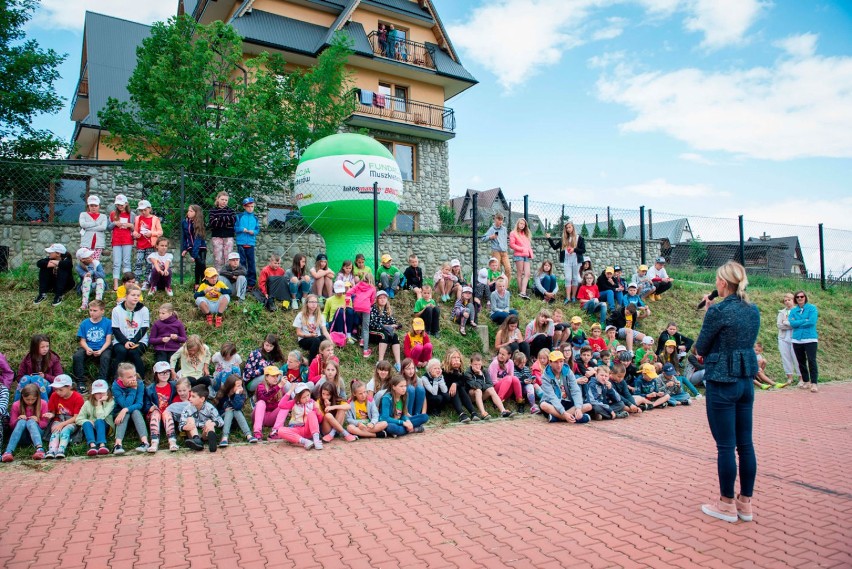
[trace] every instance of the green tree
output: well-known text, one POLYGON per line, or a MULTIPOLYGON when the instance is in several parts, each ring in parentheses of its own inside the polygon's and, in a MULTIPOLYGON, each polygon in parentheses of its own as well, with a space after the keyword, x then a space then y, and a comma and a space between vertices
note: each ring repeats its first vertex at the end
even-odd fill
POLYGON ((605 236, 598 223, 596 222, 594 226, 593 232, 592 235, 593 238, 600 238, 605 236))
POLYGON ((580 235, 585 238, 589 238, 589 232, 586 224, 584 223, 581 228, 580 235))
POLYGON ((99 116, 109 134, 106 145, 128 155, 127 169, 156 173, 156 188, 148 194, 153 204, 173 222, 177 219, 178 185, 181 170, 189 175, 184 180, 187 195, 209 206, 218 190, 226 190, 237 200, 250 193, 279 191, 288 185, 303 151, 314 141, 335 132, 355 108, 355 98, 347 95, 351 79, 345 65, 351 50, 347 40, 338 35, 311 68, 288 70, 282 57, 265 52, 243 64, 243 41, 232 27, 221 22, 201 26, 187 15, 156 24, 137 52, 137 65, 127 85, 131 100, 123 103, 111 98, 99 116))
POLYGON ((708 256, 708 251, 707 246, 697 237, 689 241, 688 246, 688 256, 690 263, 697 267, 702 267, 704 266, 708 256))
POLYGON ((24 26, 30 20, 37 5, 37 0, 3 0, 0 4, 0 158, 14 159, 55 157, 65 149, 66 145, 51 132, 33 127, 32 122, 35 116, 42 113, 55 113, 62 109, 63 99, 57 95, 53 85, 59 76, 58 67, 65 59, 65 55, 59 55, 54 50, 41 48, 35 40, 25 38, 24 26))
POLYGON ((609 218, 608 223, 607 233, 607 237, 614 239, 619 238, 619 236, 613 221, 612 218, 609 218))

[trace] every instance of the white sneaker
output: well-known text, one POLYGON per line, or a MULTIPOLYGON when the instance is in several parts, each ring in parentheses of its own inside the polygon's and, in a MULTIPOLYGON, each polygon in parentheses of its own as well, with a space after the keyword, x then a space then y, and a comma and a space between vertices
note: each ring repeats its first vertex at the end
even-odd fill
POLYGON ((299 304, 298 300, 294 300, 296 299, 292 300, 290 307, 294 311, 299 309, 299 304))

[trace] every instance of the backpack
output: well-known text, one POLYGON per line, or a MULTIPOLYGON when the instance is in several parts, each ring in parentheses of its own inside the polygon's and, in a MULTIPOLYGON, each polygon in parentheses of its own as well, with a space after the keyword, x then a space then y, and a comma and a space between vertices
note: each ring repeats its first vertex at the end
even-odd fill
POLYGON ((48 401, 52 391, 50 384, 46 379, 38 375, 27 375, 20 378, 16 389, 13 402, 16 402, 20 400, 22 389, 26 386, 32 384, 38 385, 41 397, 46 403, 48 401))

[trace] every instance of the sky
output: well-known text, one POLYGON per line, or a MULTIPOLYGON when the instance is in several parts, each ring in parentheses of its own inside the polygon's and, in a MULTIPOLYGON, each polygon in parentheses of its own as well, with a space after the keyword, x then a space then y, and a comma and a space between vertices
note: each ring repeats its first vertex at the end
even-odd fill
MULTIPOLYGON (((642 205, 657 211, 758 220, 780 224, 823 224, 827 227, 852 230, 852 1, 835 0, 433 0, 464 65, 480 82, 446 103, 456 111, 457 135, 450 143, 450 195, 500 186, 510 200, 526 195, 538 201, 635 209, 642 205)), ((149 24, 175 12, 176 0, 44 0, 27 32, 44 46, 68 54, 57 89, 70 101, 79 73, 84 12, 90 10, 149 24)), ((73 128, 67 109, 58 116, 39 118, 37 124, 70 139, 73 128)), ((706 222, 702 237, 712 239, 712 223, 706 222)))

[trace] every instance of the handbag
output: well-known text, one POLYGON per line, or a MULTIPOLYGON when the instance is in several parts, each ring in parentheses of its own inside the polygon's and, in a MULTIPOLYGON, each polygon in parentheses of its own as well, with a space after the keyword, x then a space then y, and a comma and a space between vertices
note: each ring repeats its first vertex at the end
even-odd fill
MULTIPOLYGON (((343 347, 346 343, 347 338, 346 334, 347 330, 346 326, 345 315, 343 320, 344 326, 344 332, 340 332, 334 331, 330 332, 330 336, 335 345, 339 347, 343 347)), ((332 322, 331 327, 333 328, 336 321, 341 311, 345 311, 345 307, 338 309, 332 322)))

